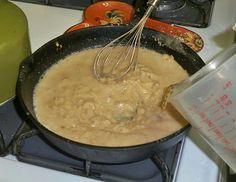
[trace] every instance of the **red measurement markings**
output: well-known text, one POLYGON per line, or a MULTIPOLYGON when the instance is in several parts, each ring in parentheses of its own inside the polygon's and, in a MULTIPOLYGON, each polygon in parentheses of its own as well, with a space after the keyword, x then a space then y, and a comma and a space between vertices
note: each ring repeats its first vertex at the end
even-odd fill
MULTIPOLYGON (((216 128, 215 124, 214 123, 210 118, 206 116, 206 115, 203 111, 201 112, 196 113, 198 114, 201 120, 201 122, 203 122, 206 126, 207 124, 208 129, 209 127, 208 131, 213 130, 216 128)), ((199 129, 203 127, 204 126, 200 126, 199 129)))
POLYGON ((213 121, 208 118, 207 118, 204 120, 202 121, 207 124, 207 126, 211 128, 215 126, 213 121))
POLYGON ((212 131, 215 135, 217 139, 224 137, 224 135, 220 129, 218 128, 214 128, 212 131))
MULTIPOLYGON (((201 111, 200 112, 196 106, 193 106, 188 109, 192 110, 190 111, 198 115, 200 119, 198 122, 198 124, 201 124, 202 122, 206 123, 208 119, 208 118, 205 113, 206 112, 201 111)), ((204 126, 200 125, 202 126, 198 126, 198 127, 196 125, 196 128, 202 128, 204 126)))
POLYGON ((197 106, 195 104, 193 105, 188 107, 188 110, 191 112, 200 116, 201 120, 197 121, 199 122, 193 123, 192 122, 193 127, 198 130, 203 129, 201 128, 205 128, 206 127, 202 125, 202 123, 205 117, 206 117, 204 113, 199 111, 197 106))
POLYGON ((228 80, 230 81, 228 81, 224 84, 223 89, 227 89, 231 87, 232 87, 232 81, 228 80))
POLYGON ((191 111, 193 112, 199 116, 200 117, 200 121, 199 119, 198 121, 194 123, 194 128, 199 129, 206 127, 202 124, 202 123, 205 117, 206 117, 205 113, 201 112, 199 112, 199 111, 194 109, 194 110, 191 111))
POLYGON ((231 106, 233 102, 232 101, 229 97, 228 94, 224 93, 226 94, 223 94, 220 96, 215 100, 218 105, 219 105, 221 109, 225 109, 226 107, 231 106))
POLYGON ((217 110, 213 111, 213 114, 215 114, 219 112, 221 110, 219 109, 215 109, 217 110))
POLYGON ((231 143, 230 139, 227 138, 222 131, 222 130, 219 129, 221 128, 214 128, 212 131, 213 135, 215 136, 215 140, 217 140, 227 146, 230 145, 231 145, 231 143))

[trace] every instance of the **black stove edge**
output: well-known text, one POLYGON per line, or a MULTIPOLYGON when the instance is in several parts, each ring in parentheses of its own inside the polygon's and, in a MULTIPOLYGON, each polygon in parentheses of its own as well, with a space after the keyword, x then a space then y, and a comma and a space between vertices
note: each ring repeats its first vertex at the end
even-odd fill
POLYGON ((19 112, 11 108, 16 108, 17 102, 14 96, 13 98, 12 98, 0 105, 0 156, 2 157, 12 153, 12 145, 13 141, 17 138, 17 136, 25 126, 24 127, 24 123, 19 117, 19 112), (10 118, 8 117, 9 115, 10 112, 10 118))
POLYGON ((226 170, 227 175, 226 173, 227 178, 226 181, 229 182, 236 182, 236 172, 232 174, 232 173, 229 167, 227 165, 227 170, 226 168, 227 172, 226 170))

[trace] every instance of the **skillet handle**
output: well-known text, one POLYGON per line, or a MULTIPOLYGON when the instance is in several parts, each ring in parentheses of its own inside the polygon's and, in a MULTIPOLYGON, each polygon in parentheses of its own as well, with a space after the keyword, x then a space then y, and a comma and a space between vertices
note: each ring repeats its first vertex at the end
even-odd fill
POLYGON ((162 175, 163 182, 172 182, 171 174, 169 168, 166 163, 165 160, 162 159, 159 155, 155 154, 152 157, 152 159, 153 161, 160 171, 162 175))

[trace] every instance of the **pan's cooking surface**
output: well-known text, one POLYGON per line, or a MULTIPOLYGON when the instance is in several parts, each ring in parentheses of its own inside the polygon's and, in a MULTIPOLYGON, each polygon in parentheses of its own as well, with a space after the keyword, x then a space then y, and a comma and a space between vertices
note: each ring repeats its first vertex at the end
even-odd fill
POLYGON ((99 49, 89 49, 69 56, 48 70, 38 84, 35 91, 34 102, 37 117, 42 124, 50 130, 60 135, 75 141, 92 145, 114 147, 138 145, 151 142, 167 136, 177 131, 188 123, 169 105, 166 111, 163 111, 160 106, 165 88, 171 85, 179 82, 187 78, 187 72, 178 65, 171 55, 163 54, 163 55, 147 49, 140 49, 137 68, 134 72, 130 72, 123 80, 110 82, 105 84, 100 82, 96 79, 91 71, 94 57, 99 49))

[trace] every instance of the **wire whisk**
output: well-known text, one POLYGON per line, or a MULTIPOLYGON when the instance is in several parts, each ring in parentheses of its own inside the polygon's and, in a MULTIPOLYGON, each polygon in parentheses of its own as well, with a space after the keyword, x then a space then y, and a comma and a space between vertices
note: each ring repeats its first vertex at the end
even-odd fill
POLYGON ((138 50, 140 46, 141 37, 144 26, 147 20, 154 8, 156 8, 160 1, 161 0, 149 0, 147 3, 148 7, 144 15, 134 27, 122 35, 112 41, 102 48, 95 57, 93 67, 94 74, 98 80, 118 80, 124 77, 128 73, 132 70, 134 70, 137 64, 138 50))

